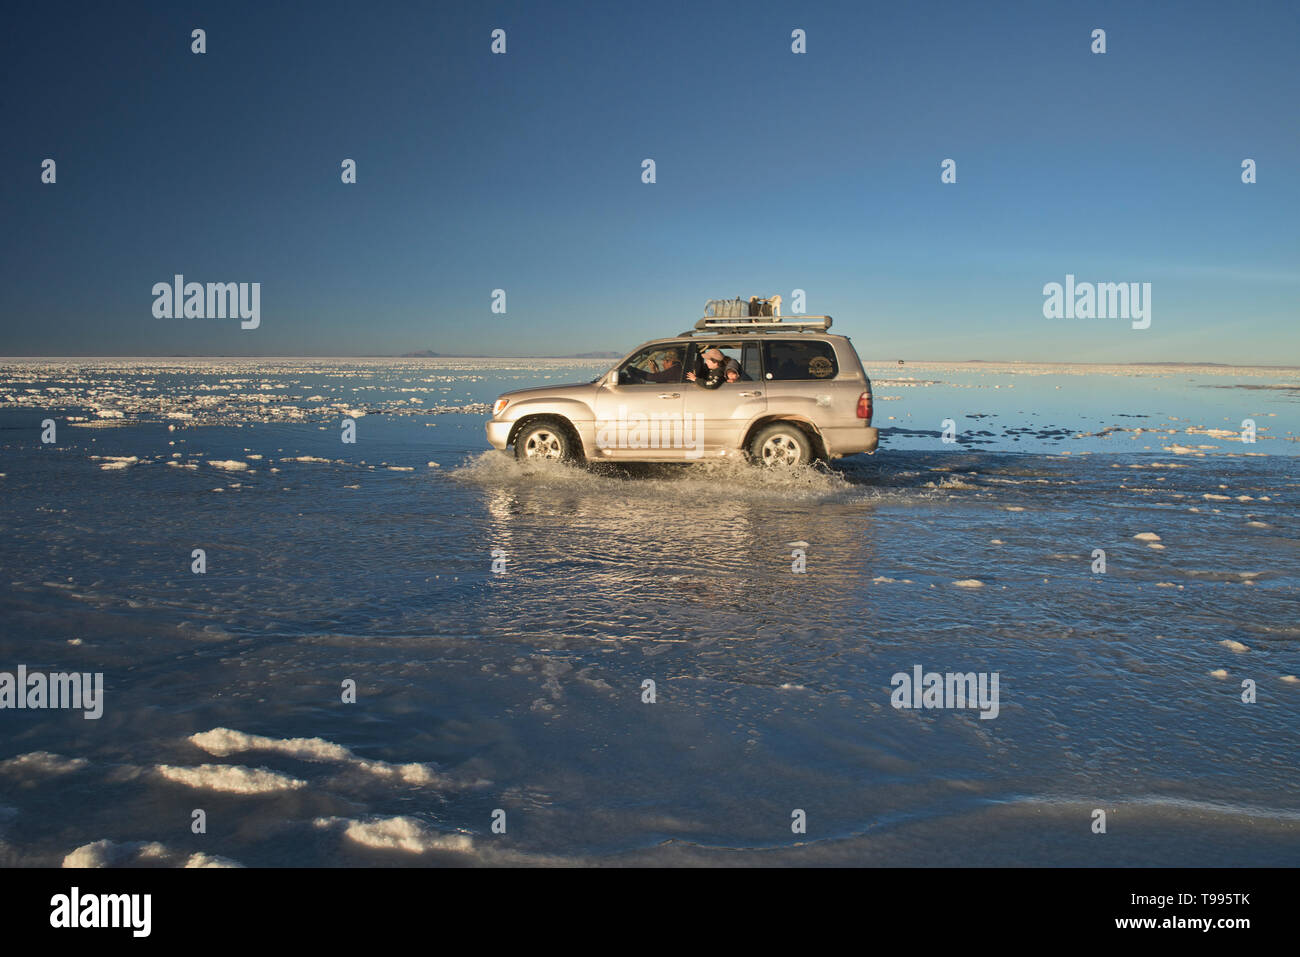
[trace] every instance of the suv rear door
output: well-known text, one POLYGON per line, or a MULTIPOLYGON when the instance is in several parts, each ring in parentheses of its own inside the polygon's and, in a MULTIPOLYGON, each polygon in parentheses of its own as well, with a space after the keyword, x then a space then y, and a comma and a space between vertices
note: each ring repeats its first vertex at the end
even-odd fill
POLYGON ((726 382, 714 389, 708 389, 688 380, 683 383, 684 411, 688 427, 701 437, 701 448, 705 455, 716 455, 725 450, 733 450, 739 447, 748 424, 765 411, 767 406, 766 385, 763 375, 761 343, 755 335, 736 339, 702 340, 693 343, 687 359, 687 368, 701 378, 708 373, 701 358, 709 349, 719 349, 727 359, 734 360, 740 367, 740 381, 726 382))

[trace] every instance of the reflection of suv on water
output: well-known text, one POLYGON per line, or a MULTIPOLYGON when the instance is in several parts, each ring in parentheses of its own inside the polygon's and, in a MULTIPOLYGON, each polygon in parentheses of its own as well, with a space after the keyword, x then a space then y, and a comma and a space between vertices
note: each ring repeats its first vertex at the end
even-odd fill
POLYGON ((647 342, 591 383, 517 390, 498 397, 486 429, 489 443, 498 450, 513 445, 518 459, 659 462, 742 456, 769 466, 789 466, 876 450, 879 430, 873 428, 871 384, 848 337, 828 334, 831 317, 799 317, 792 319, 703 319, 678 337, 647 342), (724 356, 720 367, 735 369, 735 374, 712 389, 703 386, 709 368, 718 368, 716 352, 706 366, 704 354, 715 350, 724 356))

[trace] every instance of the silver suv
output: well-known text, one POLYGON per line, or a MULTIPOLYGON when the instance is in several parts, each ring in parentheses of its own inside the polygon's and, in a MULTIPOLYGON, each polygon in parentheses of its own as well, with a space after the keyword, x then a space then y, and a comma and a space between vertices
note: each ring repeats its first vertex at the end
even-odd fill
POLYGON ((636 462, 685 462, 738 455, 770 467, 791 466, 876 450, 879 431, 872 427, 872 386, 848 337, 827 333, 831 317, 800 317, 796 319, 701 319, 692 330, 673 338, 645 343, 591 383, 517 390, 498 397, 486 428, 489 444, 502 451, 513 444, 516 458, 636 462))

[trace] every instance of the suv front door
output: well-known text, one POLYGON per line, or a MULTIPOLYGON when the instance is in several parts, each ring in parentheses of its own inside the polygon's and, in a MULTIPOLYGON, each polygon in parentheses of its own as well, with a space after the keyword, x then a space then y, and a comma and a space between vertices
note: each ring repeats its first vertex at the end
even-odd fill
POLYGON ((652 345, 642 349, 618 367, 614 375, 605 379, 598 387, 594 402, 596 441, 599 458, 607 460, 678 460, 681 456, 683 422, 682 413, 684 386, 693 385, 684 381, 684 345, 670 342, 652 345))

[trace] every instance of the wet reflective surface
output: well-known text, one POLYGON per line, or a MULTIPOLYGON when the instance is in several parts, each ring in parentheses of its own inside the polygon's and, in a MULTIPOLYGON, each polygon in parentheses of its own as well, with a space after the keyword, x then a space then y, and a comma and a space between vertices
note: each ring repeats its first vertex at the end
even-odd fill
POLYGON ((0 409, 4 456, 0 669, 104 671, 105 716, 89 722, 78 712, 0 710, 0 864, 58 864, 79 848, 79 863, 184 863, 200 853, 250 865, 548 863, 1299 864, 1300 565, 1296 397, 1283 373, 1141 376, 928 371, 932 386, 876 383, 883 452, 780 476, 732 463, 574 468, 485 451, 479 404, 512 387, 590 378, 586 367, 428 369, 396 363, 370 378, 344 363, 335 368, 216 369, 168 385, 159 370, 114 371, 113 401, 85 394, 103 371, 7 369, 9 398, 0 409), (165 417, 223 379, 244 378, 241 390, 324 396, 353 410, 368 389, 377 405, 444 387, 443 413, 388 410, 357 418, 357 444, 341 443, 338 410, 267 422, 238 389, 202 425, 165 417), (891 676, 923 671, 999 673, 999 710, 893 708, 891 676), (1247 415, 1268 428, 1254 445, 1208 433, 1238 428, 1247 415), (58 418, 58 442, 40 444, 40 419, 58 418), (208 811, 208 834, 190 833, 193 808, 208 811), (942 444, 942 418, 959 423, 957 445, 942 444), (206 550, 207 574, 191 573, 192 549, 206 550), (1108 812, 1107 834, 1091 833, 1094 808, 1108 812), (806 812, 807 833, 791 833, 793 810, 806 812), (491 832, 493 810, 506 811, 506 834, 491 832), (356 682, 356 704, 340 701, 344 681, 356 682))

